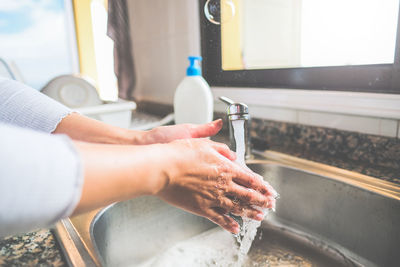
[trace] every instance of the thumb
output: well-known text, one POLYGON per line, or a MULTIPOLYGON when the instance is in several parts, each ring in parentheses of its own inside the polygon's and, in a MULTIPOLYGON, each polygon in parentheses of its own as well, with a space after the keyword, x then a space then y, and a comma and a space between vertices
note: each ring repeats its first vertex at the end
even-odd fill
POLYGON ((192 138, 202 138, 206 137, 213 136, 219 132, 221 130, 223 123, 222 119, 219 119, 212 122, 205 124, 192 126, 194 127, 190 129, 190 133, 192 138))

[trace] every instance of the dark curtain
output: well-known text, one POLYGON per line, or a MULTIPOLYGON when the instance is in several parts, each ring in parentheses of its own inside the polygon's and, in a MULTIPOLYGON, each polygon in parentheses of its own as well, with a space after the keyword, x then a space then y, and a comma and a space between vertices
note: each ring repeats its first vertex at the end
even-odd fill
POLYGON ((108 0, 108 25, 107 34, 114 42, 114 69, 118 82, 119 97, 123 99, 131 99, 135 85, 135 76, 131 45, 131 44, 128 9, 126 0, 108 0))

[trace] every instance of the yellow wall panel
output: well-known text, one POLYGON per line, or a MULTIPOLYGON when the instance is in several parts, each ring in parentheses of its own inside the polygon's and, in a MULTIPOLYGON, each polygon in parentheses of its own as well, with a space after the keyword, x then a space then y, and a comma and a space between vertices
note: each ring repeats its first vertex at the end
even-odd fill
POLYGON ((233 18, 231 13, 231 8, 227 5, 222 3, 225 1, 221 1, 221 38, 222 66, 223 70, 239 70, 244 68, 243 64, 242 53, 242 39, 241 35, 242 29, 242 0, 232 0, 235 7, 235 14, 233 18))
POLYGON ((93 31, 91 13, 91 0, 73 0, 74 13, 75 19, 76 34, 78 47, 79 61, 81 73, 82 74, 89 77, 97 83, 97 72, 94 45, 93 31))

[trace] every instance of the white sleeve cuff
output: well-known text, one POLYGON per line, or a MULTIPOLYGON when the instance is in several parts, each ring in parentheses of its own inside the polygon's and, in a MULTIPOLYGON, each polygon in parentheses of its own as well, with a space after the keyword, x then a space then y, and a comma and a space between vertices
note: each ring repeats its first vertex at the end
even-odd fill
POLYGON ((0 121, 8 124, 12 124, 19 127, 30 128, 34 130, 49 133, 53 132, 62 119, 72 112, 69 108, 28 86, 16 81, 0 78, 0 121))

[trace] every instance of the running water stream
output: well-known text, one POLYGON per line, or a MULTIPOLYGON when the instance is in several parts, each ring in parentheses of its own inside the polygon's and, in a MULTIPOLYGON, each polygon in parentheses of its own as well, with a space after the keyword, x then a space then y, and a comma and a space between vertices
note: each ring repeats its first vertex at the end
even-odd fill
MULTIPOLYGON (((238 263, 241 264, 244 262, 245 258, 249 251, 255 237, 257 233, 257 229, 261 224, 262 222, 246 218, 242 218, 243 223, 241 226, 241 230, 236 236, 237 240, 239 244, 238 263)), ((244 120, 233 120, 232 123, 233 130, 236 146, 236 153, 237 157, 236 162, 242 166, 247 167, 245 163, 245 133, 244 120)), ((268 211, 267 209, 263 209, 264 215, 267 215, 268 211)))

